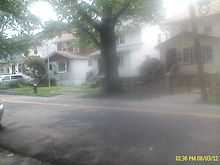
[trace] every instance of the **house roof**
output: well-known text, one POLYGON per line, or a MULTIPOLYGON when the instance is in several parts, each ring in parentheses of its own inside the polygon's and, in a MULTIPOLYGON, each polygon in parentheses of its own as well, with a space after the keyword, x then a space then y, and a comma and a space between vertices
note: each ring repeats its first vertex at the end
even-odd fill
MULTIPOLYGON (((144 43, 141 42, 137 42, 139 43, 134 43, 130 44, 122 45, 117 46, 117 51, 120 52, 125 52, 136 48, 142 45, 144 43)), ((89 57, 97 56, 101 54, 101 51, 99 50, 97 51, 96 51, 90 54, 89 57)))
MULTIPOLYGON (((191 32, 184 32, 180 33, 177 35, 157 45, 156 48, 160 48, 161 46, 165 46, 165 45, 170 43, 180 38, 181 37, 185 37, 193 39, 193 33, 191 32)), ((219 42, 220 41, 220 37, 211 36, 202 34, 198 34, 199 38, 202 39, 209 39, 215 42, 219 42)))
POLYGON ((80 60, 86 60, 89 58, 87 57, 76 55, 74 55, 70 53, 61 51, 57 51, 52 53, 51 52, 50 57, 56 56, 54 55, 58 55, 68 59, 75 60, 73 59, 80 60))
POLYGON ((56 37, 55 42, 64 42, 71 41, 75 38, 73 34, 69 33, 65 33, 61 34, 61 35, 56 37))

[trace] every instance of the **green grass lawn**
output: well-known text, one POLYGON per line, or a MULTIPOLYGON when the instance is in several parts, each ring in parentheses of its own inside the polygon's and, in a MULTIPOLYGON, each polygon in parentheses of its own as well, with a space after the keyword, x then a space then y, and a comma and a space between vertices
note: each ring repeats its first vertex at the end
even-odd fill
POLYGON ((91 88, 87 86, 55 86, 53 87, 49 87, 51 88, 45 87, 38 87, 38 91, 36 95, 34 92, 33 87, 25 87, 17 88, 10 90, 15 92, 16 95, 35 96, 39 96, 46 97, 58 95, 66 93, 81 92, 91 93, 96 92, 99 90, 96 88, 91 88))
POLYGON ((217 97, 212 96, 214 97, 209 97, 209 103, 214 104, 220 104, 220 96, 215 96, 217 97))

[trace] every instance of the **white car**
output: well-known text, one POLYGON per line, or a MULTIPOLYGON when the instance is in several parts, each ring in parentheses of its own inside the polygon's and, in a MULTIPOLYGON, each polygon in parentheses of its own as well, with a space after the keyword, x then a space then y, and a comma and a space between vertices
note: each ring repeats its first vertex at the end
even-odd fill
POLYGON ((3 102, 2 104, 0 100, 0 128, 1 126, 1 122, 4 111, 4 107, 3 102))
POLYGON ((22 81, 31 82, 32 80, 32 78, 26 75, 22 74, 10 74, 8 75, 0 75, 0 84, 10 84, 18 81, 22 81))

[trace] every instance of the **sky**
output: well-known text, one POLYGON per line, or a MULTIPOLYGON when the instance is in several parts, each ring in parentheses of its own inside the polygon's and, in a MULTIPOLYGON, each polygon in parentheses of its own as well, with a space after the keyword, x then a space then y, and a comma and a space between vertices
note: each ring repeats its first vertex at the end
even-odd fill
POLYGON ((57 17, 56 13, 53 8, 48 2, 39 1, 34 3, 29 7, 29 9, 33 15, 37 16, 42 22, 44 22, 52 20, 56 20, 57 18, 57 17))
POLYGON ((187 10, 187 9, 190 4, 190 3, 194 3, 199 0, 163 0, 165 11, 166 9, 166 17, 169 18, 174 17, 174 16, 182 13, 187 10))
MULTIPOLYGON (((55 12, 50 4, 44 1, 40 1, 33 3, 30 7, 30 11, 39 18, 43 22, 51 20, 56 20, 57 17, 55 12)), ((167 18, 169 18, 181 13, 185 10, 187 9, 187 7, 190 3, 191 2, 195 2, 199 0, 163 0, 165 10, 166 10, 165 14, 167 18)))

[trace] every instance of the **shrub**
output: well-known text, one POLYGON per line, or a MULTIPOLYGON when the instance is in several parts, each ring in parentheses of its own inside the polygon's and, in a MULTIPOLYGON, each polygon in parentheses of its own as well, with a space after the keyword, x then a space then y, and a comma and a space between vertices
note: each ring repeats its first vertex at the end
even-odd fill
POLYGON ((37 81, 40 82, 46 79, 47 79, 47 69, 45 63, 43 59, 39 57, 31 56, 33 57, 29 57, 25 60, 24 65, 24 70, 25 74, 26 74, 33 78, 37 81))
POLYGON ((142 80, 146 82, 147 81, 152 81, 156 80, 161 77, 163 72, 163 68, 161 64, 159 59, 153 58, 147 58, 143 63, 140 68, 140 75, 142 80))
POLYGON ((25 81, 15 81, 17 82, 12 82, 7 84, 5 83, 0 84, 0 89, 5 89, 14 88, 18 88, 30 86, 33 85, 29 82, 25 81))
MULTIPOLYGON (((46 79, 42 79, 39 83, 39 86, 48 86, 48 78, 44 78, 46 79)), ((50 80, 51 86, 56 86, 57 84, 56 79, 53 78, 50 80)))

